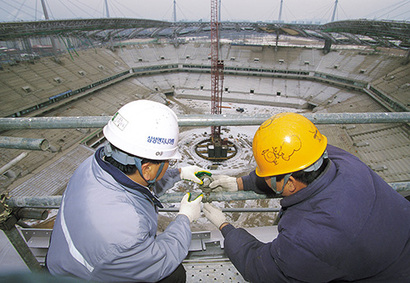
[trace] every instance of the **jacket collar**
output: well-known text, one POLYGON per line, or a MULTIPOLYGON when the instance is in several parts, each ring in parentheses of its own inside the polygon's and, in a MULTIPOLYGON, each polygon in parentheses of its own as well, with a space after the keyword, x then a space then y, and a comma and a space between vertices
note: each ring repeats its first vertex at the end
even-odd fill
POLYGON ((285 197, 280 201, 281 205, 284 209, 291 206, 310 198, 324 190, 327 186, 336 176, 336 172, 337 172, 335 164, 329 159, 328 164, 323 172, 318 177, 318 178, 309 185, 296 193, 292 195, 285 197))
POLYGON ((131 193, 135 193, 137 191, 141 193, 151 201, 152 201, 154 205, 158 207, 163 208, 163 206, 159 199, 156 195, 151 193, 151 192, 148 188, 137 183, 133 181, 117 168, 102 159, 104 155, 103 148, 99 148, 94 155, 97 162, 100 167, 109 174, 119 183, 125 187, 125 189, 131 193))

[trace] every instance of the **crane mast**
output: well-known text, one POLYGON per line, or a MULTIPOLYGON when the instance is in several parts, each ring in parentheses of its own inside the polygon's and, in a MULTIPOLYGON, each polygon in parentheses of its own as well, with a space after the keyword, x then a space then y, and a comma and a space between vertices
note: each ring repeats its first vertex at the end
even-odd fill
MULTIPOLYGON (((211 18, 210 22, 211 40, 211 51, 210 55, 211 65, 211 114, 216 115, 221 114, 222 104, 223 85, 224 75, 224 61, 220 59, 220 54, 221 56, 219 37, 220 39, 219 29, 220 19, 218 10, 218 0, 211 0, 211 18)), ((196 153, 201 157, 212 162, 219 162, 227 160, 236 155, 237 149, 235 145, 226 138, 222 139, 221 134, 221 126, 211 126, 211 137, 198 143, 195 148, 196 153)), ((213 166, 217 166, 215 163, 213 166)))
MULTIPOLYGON (((224 73, 223 75, 224 66, 224 62, 219 57, 219 35, 218 0, 211 0, 211 18, 210 22, 211 38, 211 114, 221 114, 222 98, 224 73)), ((216 146, 221 146, 220 126, 212 126, 211 130, 212 134, 211 141, 216 146)))

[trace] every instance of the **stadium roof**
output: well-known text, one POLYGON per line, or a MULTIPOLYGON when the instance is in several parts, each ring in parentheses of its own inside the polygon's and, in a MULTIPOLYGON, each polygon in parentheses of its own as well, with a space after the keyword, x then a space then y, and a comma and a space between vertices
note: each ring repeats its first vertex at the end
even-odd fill
MULTIPOLYGON (((21 22, 10 22, 0 23, 0 40, 4 41, 18 38, 31 37, 38 37, 51 35, 66 36, 84 33, 88 38, 93 36, 84 32, 93 31, 97 32, 110 30, 112 34, 116 34, 128 29, 153 30, 152 32, 148 32, 148 36, 168 36, 173 33, 161 32, 161 31, 171 27, 178 31, 185 31, 191 27, 195 26, 202 30, 206 31, 209 25, 207 22, 181 22, 175 23, 163 21, 140 19, 114 18, 102 18, 98 19, 84 19, 56 20, 21 22)), ((350 20, 328 23, 323 25, 301 24, 268 23, 258 22, 221 22, 221 30, 227 29, 231 30, 234 28, 240 30, 247 27, 251 27, 259 31, 268 32, 275 32, 279 30, 283 33, 293 34, 288 32, 294 30, 296 35, 305 36, 312 36, 312 31, 316 32, 321 39, 326 38, 332 38, 335 43, 332 33, 346 33, 354 35, 364 35, 370 37, 381 45, 385 45, 390 40, 397 40, 401 41, 401 47, 407 47, 410 41, 410 22, 382 21, 360 20, 350 20)), ((124 34, 135 35, 135 33, 129 32, 124 34)), ((192 29, 192 32, 197 32, 197 29, 192 29)))

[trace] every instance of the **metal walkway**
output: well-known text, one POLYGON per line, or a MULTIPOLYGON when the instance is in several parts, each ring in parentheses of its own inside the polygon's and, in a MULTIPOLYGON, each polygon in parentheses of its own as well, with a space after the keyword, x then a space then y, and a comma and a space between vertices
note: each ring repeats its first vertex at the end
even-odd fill
POLYGON ((67 154, 59 158, 50 165, 45 168, 33 177, 29 179, 10 191, 9 196, 50 196, 62 193, 65 189, 68 182, 76 168, 87 158, 94 153, 94 150, 82 145, 81 144, 67 154))
MULTIPOLYGON (((191 244, 187 258, 183 262, 187 275, 187 282, 237 282, 239 283, 246 282, 224 253, 223 246, 223 236, 219 230, 211 230, 213 231, 193 232, 191 244)), ((11 272, 28 272, 29 270, 9 241, 2 231, 0 231, 0 274, 11 272)), ((38 261, 43 265, 48 248, 50 235, 53 229, 23 228, 18 228, 38 261)), ((265 226, 267 227, 247 228, 246 230, 263 242, 269 242, 278 236, 277 226, 265 226)))

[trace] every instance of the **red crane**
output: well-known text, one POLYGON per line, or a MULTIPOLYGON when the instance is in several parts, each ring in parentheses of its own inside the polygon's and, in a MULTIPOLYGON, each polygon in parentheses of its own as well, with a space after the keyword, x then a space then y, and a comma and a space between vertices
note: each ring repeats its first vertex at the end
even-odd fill
MULTIPOLYGON (((211 114, 221 114, 221 113, 224 73, 223 74, 224 67, 224 61, 219 59, 219 39, 218 0, 211 0, 211 18, 210 22, 211 38, 211 114)), ((212 126, 211 130, 212 134, 211 138, 212 142, 215 146, 221 146, 220 126, 212 126)))
MULTIPOLYGON (((221 0, 211 0, 211 18, 210 22, 211 40, 211 52, 210 56, 211 62, 211 114, 217 115, 222 113, 221 108, 230 108, 222 106, 223 83, 224 77, 224 61, 220 60, 219 27, 220 22, 219 21, 218 3, 221 0)), ((211 126, 211 138, 203 141, 196 145, 195 152, 201 157, 208 160, 217 162, 229 159, 236 155, 237 151, 236 146, 226 138, 222 139, 221 136, 221 126, 211 126)))

